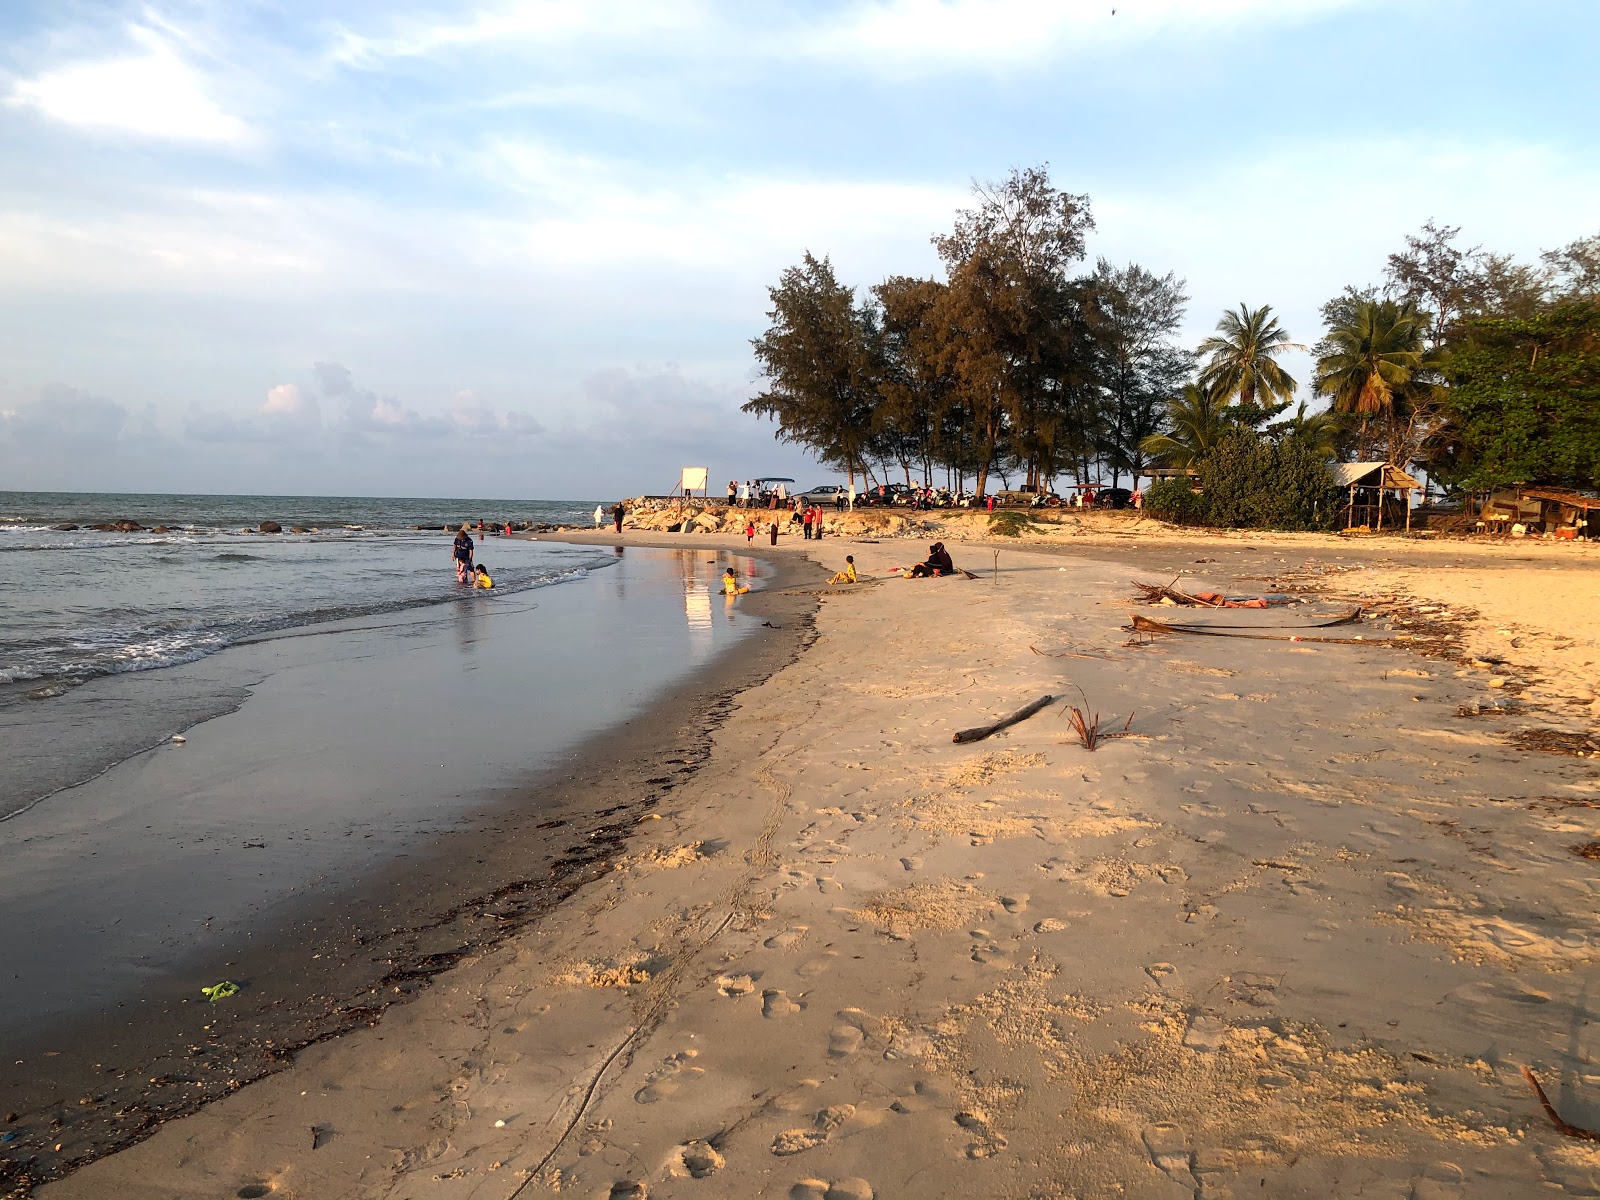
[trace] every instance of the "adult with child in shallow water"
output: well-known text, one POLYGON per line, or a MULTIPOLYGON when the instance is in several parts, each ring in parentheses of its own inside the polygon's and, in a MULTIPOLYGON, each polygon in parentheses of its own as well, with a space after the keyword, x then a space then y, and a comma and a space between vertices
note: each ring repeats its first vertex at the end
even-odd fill
POLYGON ((928 558, 923 562, 917 564, 907 573, 906 578, 920 578, 936 576, 950 576, 956 573, 951 557, 941 541, 930 546, 928 558))

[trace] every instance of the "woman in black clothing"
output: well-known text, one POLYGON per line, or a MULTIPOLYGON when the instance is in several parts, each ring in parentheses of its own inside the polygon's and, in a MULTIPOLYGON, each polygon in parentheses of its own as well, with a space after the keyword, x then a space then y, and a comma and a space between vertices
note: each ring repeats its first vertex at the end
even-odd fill
POLYGON ((931 546, 927 560, 913 567, 908 577, 919 578, 934 576, 950 576, 956 573, 953 562, 943 543, 939 542, 931 546))

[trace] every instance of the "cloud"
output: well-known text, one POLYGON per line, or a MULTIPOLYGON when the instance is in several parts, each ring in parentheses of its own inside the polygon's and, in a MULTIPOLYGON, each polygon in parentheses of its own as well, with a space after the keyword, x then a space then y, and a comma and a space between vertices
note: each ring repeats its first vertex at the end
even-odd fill
POLYGON ((39 390, 35 396, 0 410, 0 428, 19 448, 64 447, 104 448, 116 444, 129 423, 129 411, 115 402, 63 384, 49 384, 39 390))
POLYGON ((320 421, 319 407, 316 400, 294 384, 282 384, 269 389, 266 400, 258 411, 264 416, 288 419, 320 421))
POLYGON ((400 21, 389 35, 370 36, 342 29, 330 57, 335 63, 360 68, 375 68, 388 59, 432 56, 448 51, 488 46, 503 50, 508 46, 564 52, 574 42, 592 38, 607 40, 642 40, 666 31, 693 28, 701 23, 701 5, 680 0, 517 0, 480 9, 464 20, 428 23, 400 21))
POLYGON ((902 0, 868 0, 849 9, 841 19, 795 42, 796 47, 811 54, 853 60, 872 69, 892 69, 1006 65, 1043 60, 1068 52, 1161 39, 1181 39, 1247 24, 1284 24, 1374 2, 1371 0, 902 0))
POLYGON ((205 79, 175 51, 161 33, 137 26, 129 32, 143 52, 120 57, 67 65, 15 83, 5 103, 30 109, 68 125, 128 133, 144 137, 193 142, 230 144, 245 141, 249 131, 243 122, 223 110, 208 94, 205 79))

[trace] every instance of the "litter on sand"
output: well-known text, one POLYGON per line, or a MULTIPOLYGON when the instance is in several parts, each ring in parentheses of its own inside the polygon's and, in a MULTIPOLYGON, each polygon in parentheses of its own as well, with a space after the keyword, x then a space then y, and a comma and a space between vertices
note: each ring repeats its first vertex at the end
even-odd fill
POLYGON ((1148 603, 1193 607, 1224 608, 1246 608, 1259 609, 1295 603, 1296 597, 1285 594, 1274 593, 1254 596, 1230 596, 1214 592, 1186 593, 1172 586, 1131 581, 1148 603))
POLYGON ((238 994, 241 990, 238 984, 229 980, 225 980, 216 984, 202 987, 201 991, 208 1001, 215 1002, 238 994))

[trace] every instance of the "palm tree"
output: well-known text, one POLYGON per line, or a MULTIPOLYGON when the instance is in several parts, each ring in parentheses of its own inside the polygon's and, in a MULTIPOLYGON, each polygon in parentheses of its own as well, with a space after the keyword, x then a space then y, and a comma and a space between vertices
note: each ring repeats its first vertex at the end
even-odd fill
POLYGON ((1226 311, 1217 324, 1218 334, 1208 338, 1199 346, 1199 354, 1208 357, 1200 372, 1200 383, 1226 399, 1237 399, 1242 406, 1255 407, 1257 395, 1288 402, 1294 394, 1297 382, 1274 360, 1287 349, 1305 349, 1290 341, 1288 333, 1280 327, 1268 304, 1253 310, 1242 302, 1237 311, 1226 311))
POLYGON ((1225 415, 1226 402, 1224 397, 1201 386, 1189 383, 1179 396, 1172 397, 1167 403, 1168 433, 1151 435, 1139 441, 1139 449, 1145 454, 1169 467, 1185 468, 1195 466, 1235 424, 1225 415))
POLYGON ((1300 441, 1324 457, 1331 459, 1336 457, 1344 425, 1339 415, 1329 410, 1308 412, 1306 402, 1301 400, 1293 417, 1270 428, 1269 432, 1284 438, 1292 438, 1300 441))
POLYGON ((1387 420, 1394 418, 1397 395, 1403 394, 1421 372, 1434 364, 1424 345, 1429 319, 1409 302, 1373 300, 1356 305, 1347 318, 1330 329, 1323 343, 1327 351, 1319 357, 1313 386, 1317 393, 1331 397, 1336 412, 1358 414, 1361 418, 1361 447, 1365 451, 1368 421, 1375 416, 1387 420))

